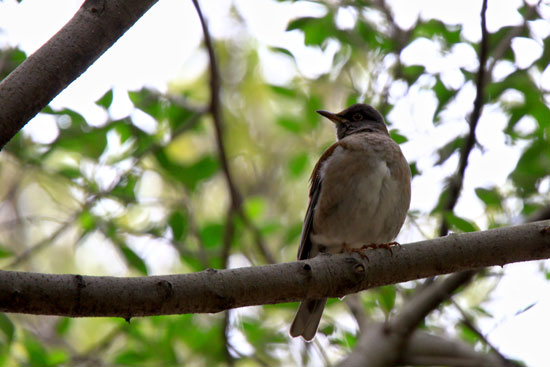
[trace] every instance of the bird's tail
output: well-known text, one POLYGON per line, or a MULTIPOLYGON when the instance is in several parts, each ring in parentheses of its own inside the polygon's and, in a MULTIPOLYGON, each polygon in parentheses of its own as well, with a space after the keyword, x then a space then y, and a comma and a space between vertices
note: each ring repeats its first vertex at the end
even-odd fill
POLYGON ((307 300, 301 302, 290 329, 290 335, 294 337, 301 336, 307 341, 313 340, 322 316, 323 311, 327 301, 325 297, 323 299, 307 300))

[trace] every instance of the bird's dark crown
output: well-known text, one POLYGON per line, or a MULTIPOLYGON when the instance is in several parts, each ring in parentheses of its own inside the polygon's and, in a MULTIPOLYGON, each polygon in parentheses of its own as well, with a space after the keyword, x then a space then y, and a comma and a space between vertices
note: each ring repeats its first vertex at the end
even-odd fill
POLYGON ((387 134, 389 134, 382 116, 374 107, 367 104, 355 104, 335 114, 324 111, 317 111, 322 115, 328 118, 336 124, 337 136, 339 140, 340 140, 350 135, 362 132, 381 132, 387 134))

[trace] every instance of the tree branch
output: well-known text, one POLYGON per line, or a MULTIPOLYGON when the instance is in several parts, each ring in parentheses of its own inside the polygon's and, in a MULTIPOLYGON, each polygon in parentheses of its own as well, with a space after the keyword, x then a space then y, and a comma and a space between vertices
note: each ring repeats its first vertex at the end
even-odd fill
POLYGON ((69 275, 54 275, 18 272, 0 271, 0 312, 6 312, 74 316, 115 316, 128 318, 138 316, 190 313, 211 313, 237 307, 297 301, 308 298, 339 297, 374 287, 417 279, 435 275, 515 262, 550 258, 550 220, 517 226, 472 233, 458 234, 410 244, 395 249, 392 256, 382 249, 369 252, 369 261, 363 260, 357 255, 344 254, 319 256, 304 261, 217 271, 212 269, 192 274, 128 278, 69 275))
POLYGON ((0 149, 33 117, 41 110, 58 94, 79 76, 125 33, 157 0, 87 0, 68 23, 42 47, 30 56, 0 83, 0 149))
POLYGON ((274 257, 269 251, 265 244, 260 232, 242 210, 242 195, 237 188, 229 165, 226 149, 223 137, 224 124, 221 100, 221 78, 213 44, 206 20, 199 5, 198 0, 192 0, 200 20, 210 64, 210 100, 209 111, 212 115, 215 129, 216 142, 218 150, 218 154, 222 167, 230 196, 231 203, 227 215, 227 219, 225 225, 224 241, 222 255, 223 262, 226 263, 230 248, 232 238, 234 231, 234 214, 237 213, 244 223, 253 234, 260 251, 268 263, 276 263, 274 257))
POLYGON ((339 367, 367 366, 372 367, 378 366, 382 367, 395 365, 409 337, 421 321, 435 308, 442 302, 450 297, 457 287, 464 283, 465 279, 471 277, 471 272, 461 272, 462 277, 450 277, 435 283, 430 287, 424 289, 418 293, 407 303, 396 317, 387 323, 383 324, 372 324, 376 327, 369 327, 366 332, 362 333, 357 345, 351 354, 339 364, 339 367))
MULTIPOLYGON (((221 79, 213 44, 207 24, 199 4, 197 0, 192 0, 200 21, 209 58, 210 82, 210 98, 209 111, 212 115, 215 129, 215 135, 218 153, 224 174, 230 197, 230 205, 227 211, 223 239, 223 244, 221 254, 222 264, 222 268, 227 268, 230 253, 235 230, 234 219, 235 213, 240 210, 242 202, 242 197, 235 184, 230 169, 225 146, 223 132, 224 125, 222 107, 220 98, 221 94, 221 79)), ((228 335, 230 327, 230 318, 229 311, 226 311, 224 315, 222 333, 222 338, 224 342, 224 352, 227 365, 230 367, 234 365, 234 361, 230 349, 230 344, 228 335)))
POLYGON ((398 359, 397 363, 403 365, 442 366, 461 367, 504 366, 499 357, 492 353, 484 353, 476 351, 473 347, 463 342, 429 334, 422 330, 415 330, 401 354, 402 356, 398 359))
MULTIPOLYGON (((453 210, 459 198, 463 185, 464 178, 469 156, 473 148, 476 141, 475 130, 482 113, 483 107, 484 91, 487 83, 490 77, 486 72, 486 66, 488 57, 489 35, 486 24, 487 0, 483 0, 481 14, 481 28, 482 36, 480 44, 479 61, 479 66, 476 79, 476 96, 474 102, 473 109, 469 117, 469 133, 466 138, 464 145, 461 147, 458 167, 456 172, 452 177, 449 183, 448 191, 449 195, 442 209, 443 213, 453 210)), ((440 237, 448 233, 448 226, 446 220, 442 217, 439 233, 440 237)))

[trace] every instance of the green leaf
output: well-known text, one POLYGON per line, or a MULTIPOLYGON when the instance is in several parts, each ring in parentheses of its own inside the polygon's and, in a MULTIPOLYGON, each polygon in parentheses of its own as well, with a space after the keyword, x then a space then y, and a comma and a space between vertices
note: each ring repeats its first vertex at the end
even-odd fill
POLYGON ((168 222, 175 240, 180 242, 184 239, 187 234, 187 218, 185 212, 179 210, 175 210, 170 216, 168 222))
POLYGON ((498 209, 502 209, 502 202, 503 198, 495 187, 494 187, 490 189, 482 188, 475 188, 475 192, 479 199, 483 201, 487 207, 493 207, 498 209))
POLYGON ((120 198, 126 201, 136 201, 135 194, 135 187, 137 183, 137 177, 133 175, 129 175, 122 178, 119 182, 113 189, 111 192, 112 195, 120 198))
POLYGON ((294 61, 295 59, 294 55, 288 50, 289 49, 278 47, 269 47, 270 50, 277 53, 282 53, 286 55, 291 57, 294 61))
POLYGON ((0 345, 4 344, 6 345, 10 345, 14 338, 15 330, 15 326, 7 315, 3 313, 0 313, 0 330, 3 334, 0 334, 0 345))
POLYGON ((412 162, 408 164, 410 165, 409 166, 411 171, 411 176, 413 177, 421 174, 417 166, 417 162, 412 162))
POLYGON ((8 257, 13 256, 13 252, 12 251, 8 249, 3 246, 0 246, 0 258, 4 258, 8 257))
POLYGON ((160 149, 154 153, 158 162, 167 173, 172 177, 187 186, 192 191, 194 191, 200 182, 210 178, 219 170, 219 162, 215 156, 208 154, 203 156, 193 163, 189 165, 182 165, 171 160, 164 149, 160 149))
POLYGON ((224 226, 220 223, 209 223, 202 227, 199 234, 202 242, 206 248, 213 248, 221 246, 224 230, 224 226))
POLYGON ((135 107, 141 110, 150 115, 158 120, 162 119, 162 105, 157 95, 147 88, 143 88, 138 91, 129 91, 128 95, 135 107))
POLYGON ((80 225, 84 231, 83 235, 95 229, 97 225, 96 218, 89 212, 91 211, 85 211, 80 214, 79 221, 80 225))
MULTIPOLYGON (((369 49, 379 50, 383 53, 388 53, 394 51, 396 47, 395 41, 383 33, 378 31, 376 28, 360 18, 357 22, 356 27, 354 31, 354 35, 359 34, 362 39, 369 49)), ((357 44, 357 47, 365 47, 361 44, 357 44)))
POLYGON ((146 360, 146 356, 144 356, 144 351, 138 351, 140 352, 135 351, 130 348, 126 349, 122 349, 120 353, 116 356, 115 361, 115 366, 138 366, 143 363, 144 359, 146 360))
POLYGON ((311 46, 313 45, 322 46, 325 41, 335 33, 335 29, 333 21, 332 15, 329 11, 327 15, 321 18, 305 17, 292 20, 288 25, 286 31, 301 30, 304 34, 304 42, 306 46, 311 46))
POLYGON ((307 167, 309 158, 308 154, 304 152, 299 152, 293 156, 289 162, 288 169, 289 167, 289 172, 291 177, 296 178, 302 175, 307 167))
POLYGON ((423 37, 429 39, 438 38, 445 41, 446 49, 450 46, 460 42, 461 27, 456 25, 448 25, 439 20, 431 19, 431 20, 417 24, 412 33, 412 39, 423 37))
POLYGON ((538 185, 542 179, 550 174, 550 143, 541 139, 536 139, 524 152, 520 158, 514 170, 510 175, 511 178, 519 193, 524 197, 537 193, 538 185))
POLYGON ((74 121, 72 127, 61 132, 57 140, 51 144, 52 148, 61 148, 69 151, 78 153, 84 156, 97 160, 104 150, 107 144, 107 136, 108 128, 92 128, 86 124, 76 125, 75 126, 74 121))
POLYGON ((292 98, 296 98, 297 97, 297 93, 295 89, 274 85, 268 85, 271 90, 271 91, 279 95, 286 97, 292 98))
POLYGON ((476 224, 470 221, 463 218, 457 216, 451 212, 447 212, 443 215, 448 225, 455 230, 463 232, 471 232, 480 231, 476 224))
POLYGON ((107 109, 111 106, 113 99, 113 90, 111 89, 105 93, 100 99, 95 102, 98 106, 105 107, 103 108, 107 109))
POLYGON ((281 230, 284 227, 277 221, 273 221, 264 224, 260 226, 260 231, 262 235, 267 236, 271 235, 281 230))
POLYGON ((191 256, 181 253, 180 252, 180 257, 181 261, 189 267, 191 272, 196 272, 204 270, 204 266, 199 259, 195 256, 191 256))
POLYGON ((410 65, 412 66, 407 66, 402 68, 401 70, 403 78, 404 78, 409 86, 415 83, 418 78, 425 72, 425 68, 424 66, 416 65, 410 65))
POLYGON ((277 124, 286 130, 293 133, 298 133, 302 130, 302 126, 295 118, 286 116, 282 116, 284 117, 279 117, 277 120, 277 124))
POLYGON ((68 331, 72 322, 72 319, 68 317, 63 317, 58 320, 58 321, 55 326, 56 332, 57 330, 58 335, 62 336, 67 334, 68 331))
POLYGON ((261 197, 255 196, 257 197, 251 197, 247 198, 244 204, 244 210, 247 217, 253 219, 258 219, 265 211, 267 204, 265 200, 261 197))
POLYGON ((353 93, 349 95, 348 96, 346 100, 346 106, 350 106, 357 103, 358 102, 357 95, 354 93, 353 93))
POLYGON ((543 52, 541 56, 535 63, 540 69, 540 70, 544 70, 550 63, 550 37, 546 37, 542 42, 543 46, 543 52))
POLYGON ((394 129, 390 130, 390 135, 393 140, 398 144, 402 144, 408 141, 407 137, 404 136, 400 134, 399 133, 397 129, 394 129))
POLYGON ((4 79, 10 73, 26 59, 26 54, 22 51, 16 48, 4 48, 0 50, 0 57, 2 60, 2 68, 0 68, 0 80, 4 79))
POLYGON ((396 286, 390 285, 384 286, 377 288, 378 298, 378 302, 380 306, 386 314, 390 312, 395 305, 396 292, 395 287, 396 286))
POLYGON ((281 335, 265 325, 258 320, 247 318, 242 321, 241 327, 244 333, 248 342, 257 347, 260 347, 268 343, 284 343, 287 341, 281 335))
POLYGON ((440 165, 444 163, 452 154, 459 150, 464 144, 465 140, 465 136, 460 136, 447 143, 443 147, 439 148, 437 152, 440 158, 435 162, 435 165, 440 165))
POLYGON ((319 125, 320 117, 316 111, 322 109, 322 102, 321 97, 315 94, 310 94, 309 98, 307 98, 306 103, 306 107, 304 108, 305 114, 305 121, 309 123, 312 127, 316 127, 319 125))
POLYGON ((71 132, 80 132, 84 129, 90 129, 90 127, 86 122, 85 118, 79 113, 71 109, 67 108, 60 110, 53 110, 48 107, 43 110, 43 113, 53 114, 58 116, 56 121, 58 126, 61 130, 67 130, 67 129, 71 132))
POLYGON ((461 322, 458 326, 460 332, 459 333, 461 339, 473 345, 480 341, 479 336, 473 331, 462 323, 461 322))
POLYGON ((433 88, 432 88, 435 94, 438 101, 438 105, 436 110, 434 114, 436 123, 440 119, 438 118, 439 114, 451 100, 456 94, 456 91, 450 90, 446 88, 439 77, 436 77, 436 82, 433 88))
POLYGON ((283 240, 285 245, 291 245, 296 239, 300 237, 302 229, 303 223, 301 222, 296 222, 296 223, 288 227, 288 228, 285 235, 283 240))
POLYGON ((201 158, 189 166, 185 168, 185 170, 181 172, 180 177, 181 181, 187 185, 191 190, 194 190, 199 182, 203 181, 212 177, 219 169, 219 164, 217 158, 212 155, 206 155, 201 158))
POLYGON ((82 176, 80 170, 81 169, 69 167, 65 167, 65 168, 58 170, 57 172, 61 175, 70 179, 74 179, 79 178, 82 176))
POLYGON ((125 245, 120 245, 120 248, 122 253, 130 267, 136 270, 144 275, 148 275, 147 267, 145 263, 132 249, 125 245))
POLYGON ((25 333, 25 337, 23 339, 23 344, 31 366, 48 366, 48 355, 46 350, 42 344, 32 336, 28 333, 25 333))

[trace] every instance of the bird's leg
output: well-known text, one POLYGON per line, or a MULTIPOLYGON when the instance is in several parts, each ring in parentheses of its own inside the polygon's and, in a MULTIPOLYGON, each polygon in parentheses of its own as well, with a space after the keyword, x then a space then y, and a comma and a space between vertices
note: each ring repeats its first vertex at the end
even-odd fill
POLYGON ((342 253, 358 253, 364 261, 365 259, 370 262, 370 261, 368 257, 363 251, 363 247, 359 248, 351 248, 344 242, 342 246, 342 253))
POLYGON ((397 242, 393 241, 393 242, 378 244, 370 243, 372 244, 364 245, 361 248, 362 250, 371 248, 374 249, 384 248, 390 251, 390 253, 393 257, 393 252, 391 248, 391 246, 402 246, 397 242))

